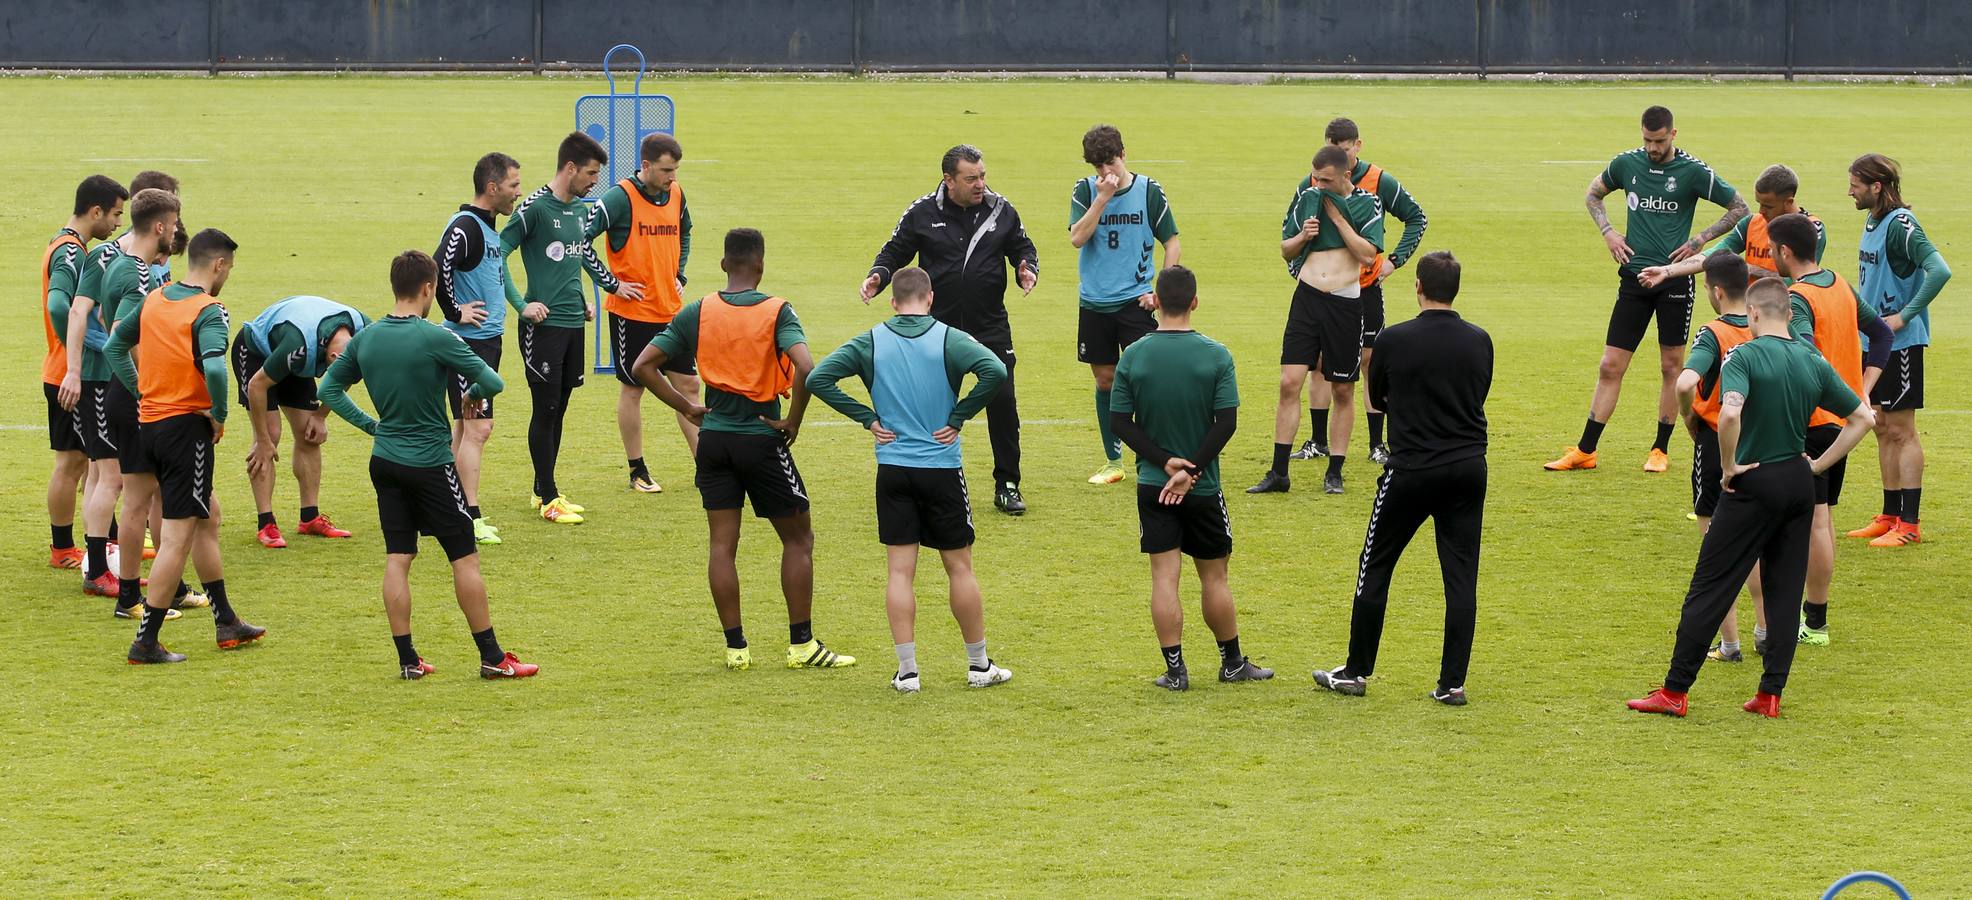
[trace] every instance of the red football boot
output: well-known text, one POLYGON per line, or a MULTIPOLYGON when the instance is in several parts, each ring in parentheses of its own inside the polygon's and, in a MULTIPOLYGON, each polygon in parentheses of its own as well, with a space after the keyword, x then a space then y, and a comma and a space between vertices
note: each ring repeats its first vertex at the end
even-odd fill
POLYGON ((287 544, 278 526, 274 524, 268 524, 258 530, 256 537, 260 544, 271 549, 278 549, 285 548, 287 544))
POLYGON ((482 661, 480 673, 483 679, 519 678, 532 677, 538 673, 539 665, 521 663, 513 653, 507 651, 499 664, 489 664, 482 661))
POLYGON ((415 664, 401 667, 401 677, 406 680, 417 680, 428 675, 435 673, 436 669, 420 657, 415 664))
POLYGON ((1745 711, 1771 718, 1777 718, 1780 714, 1780 696, 1761 691, 1756 693, 1753 698, 1742 706, 1745 711))
POLYGON ((80 569, 84 566, 86 559, 86 554, 83 548, 73 546, 68 548, 50 548, 50 566, 59 569, 80 569))
POLYGON ((1641 712, 1663 714, 1679 717, 1685 717, 1688 709, 1688 694, 1684 692, 1673 692, 1660 687, 1644 698, 1627 701, 1628 708, 1641 712))
POLYGON ((336 526, 324 515, 318 514, 315 518, 299 524, 298 529, 301 534, 311 535, 329 538, 351 538, 352 533, 336 526))

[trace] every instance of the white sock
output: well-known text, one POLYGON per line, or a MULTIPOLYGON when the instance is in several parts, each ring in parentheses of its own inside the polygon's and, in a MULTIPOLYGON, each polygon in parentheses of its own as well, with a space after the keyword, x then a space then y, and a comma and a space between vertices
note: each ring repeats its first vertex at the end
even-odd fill
POLYGON ((1729 654, 1740 650, 1740 643, 1737 641, 1723 641, 1722 639, 1720 648, 1722 653, 1729 654))
POLYGON ((983 639, 975 643, 967 643, 965 646, 970 667, 979 670, 985 670, 989 665, 986 649, 986 643, 983 639))
POLYGON ((1768 629, 1756 627, 1755 632, 1756 641, 1764 641, 1768 636, 1768 629))
POLYGON ((898 671, 900 675, 908 676, 917 674, 918 670, 916 659, 914 642, 895 644, 895 650, 898 661, 898 671))

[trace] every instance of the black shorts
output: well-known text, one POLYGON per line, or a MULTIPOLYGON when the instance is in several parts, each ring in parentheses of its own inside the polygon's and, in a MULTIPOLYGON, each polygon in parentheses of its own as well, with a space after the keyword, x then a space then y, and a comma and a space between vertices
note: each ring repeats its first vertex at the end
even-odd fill
POLYGON ((522 321, 518 330, 518 342, 527 381, 531 384, 550 385, 568 389, 579 387, 584 383, 585 367, 583 349, 584 329, 538 324, 522 321))
POLYGON ((116 460, 118 455, 109 423, 108 381, 82 381, 80 389, 80 395, 74 414, 82 431, 85 454, 90 461, 116 460))
POLYGON ((1133 301, 1119 309, 1108 312, 1093 310, 1083 307, 1079 309, 1077 361, 1093 365, 1114 365, 1118 363, 1122 350, 1156 329, 1157 323, 1153 314, 1133 301))
POLYGON ((472 523, 455 467, 449 463, 440 466, 422 467, 404 465, 372 455, 370 462, 370 477, 376 493, 380 526, 385 536, 386 552, 392 554, 416 554, 418 534, 438 537, 452 560, 476 552, 472 523))
POLYGON ((1358 381, 1360 375, 1360 357, 1365 328, 1362 298, 1337 297, 1297 281, 1282 340, 1281 366, 1306 365, 1327 381, 1338 383, 1358 381))
MULTIPOLYGON (((612 356, 615 360, 615 376, 622 384, 634 387, 639 386, 630 371, 637 359, 656 336, 667 330, 669 323, 646 322, 627 319, 610 312, 608 320, 612 356)), ((689 375, 696 375, 695 365, 690 358, 680 359, 667 359, 661 371, 689 375)))
POLYGON ((106 414, 110 442, 115 449, 120 471, 125 474, 147 474, 155 471, 141 444, 137 410, 137 399, 120 381, 113 379, 109 384, 106 397, 106 414))
POLYGON ((1887 411, 1916 410, 1924 407, 1924 345, 1893 351, 1869 398, 1871 403, 1887 411))
MULTIPOLYGON (((1815 478, 1816 503, 1833 507, 1838 505, 1845 477, 1847 457, 1846 456, 1815 478)), ((1810 427, 1806 434, 1806 452, 1811 457, 1818 457, 1830 447, 1840 435, 1843 426, 1831 424, 1810 427)))
POLYGON ((1693 511, 1697 516, 1709 518, 1715 514, 1722 491, 1720 482, 1723 476, 1718 439, 1716 431, 1701 424, 1695 437, 1692 461, 1692 473, 1693 511))
POLYGON ((86 442, 80 416, 83 408, 80 402, 73 411, 62 408, 58 398, 59 386, 44 384, 44 393, 46 397, 50 449, 56 452, 86 452, 86 442))
POLYGON ((1140 548, 1143 553, 1153 554, 1177 550, 1195 559, 1213 560, 1227 558, 1234 549, 1230 521, 1223 493, 1205 495, 1188 493, 1179 505, 1170 506, 1159 503, 1162 486, 1141 484, 1137 485, 1140 528, 1140 548))
POLYGON ((211 513, 215 456, 212 424, 206 416, 199 414, 184 414, 141 425, 138 442, 146 466, 139 471, 154 473, 158 483, 162 517, 166 519, 209 518, 211 513))
POLYGON ((1362 333, 1362 347, 1367 348, 1371 347, 1384 326, 1385 320, 1384 301, 1382 281, 1373 285, 1362 287, 1360 293, 1363 320, 1362 333))
POLYGON ((924 468, 878 464, 876 478, 876 507, 878 534, 881 543, 894 546, 921 545, 937 550, 955 550, 971 546, 975 537, 968 492, 963 471, 957 468, 924 468))
POLYGON ((1659 346, 1684 346, 1687 342, 1693 299, 1694 279, 1689 276, 1666 280, 1653 289, 1643 287, 1629 270, 1619 270, 1620 283, 1605 340, 1606 345, 1633 352, 1637 349, 1652 319, 1656 320, 1659 346))
POLYGON ((749 499, 757 517, 771 519, 783 518, 807 512, 810 502, 784 437, 779 436, 702 430, 696 460, 695 482, 701 494, 703 508, 707 510, 739 509, 749 499))
MULTIPOLYGON (((460 339, 493 370, 498 372, 502 351, 502 338, 496 337, 460 339)), ((448 382, 447 393, 452 415, 455 421, 463 417, 462 403, 463 393, 473 386, 465 376, 456 373, 448 382)), ((480 402, 480 419, 493 419, 494 402, 491 397, 480 402)))
MULTIPOLYGON (((315 379, 300 375, 291 375, 272 385, 268 394, 269 411, 284 407, 308 411, 320 410, 315 379)), ((237 401, 241 410, 250 410, 247 395, 247 385, 252 376, 264 368, 266 357, 250 347, 244 327, 235 337, 231 359, 237 386, 237 401)))

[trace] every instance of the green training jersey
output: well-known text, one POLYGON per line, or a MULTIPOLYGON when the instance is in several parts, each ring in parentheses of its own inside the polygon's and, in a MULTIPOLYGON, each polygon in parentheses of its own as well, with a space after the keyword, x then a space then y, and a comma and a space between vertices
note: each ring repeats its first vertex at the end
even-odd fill
POLYGON ((1782 462, 1803 455, 1809 418, 1818 407, 1847 416, 1861 401, 1814 347, 1795 339, 1764 335, 1736 346, 1726 357, 1720 376, 1721 397, 1736 393, 1745 397, 1736 460, 1741 464, 1782 462))
MULTIPOLYGON (((708 410, 702 425, 705 430, 742 434, 776 435, 780 433, 760 420, 762 416, 774 421, 782 418, 779 398, 763 403, 704 384, 704 403, 708 410)), ((697 353, 701 301, 695 300, 683 306, 667 328, 652 340, 650 346, 658 347, 671 359, 694 359, 697 353)), ((775 335, 776 348, 784 354, 794 346, 806 343, 805 334, 790 302, 782 306, 776 322, 775 335)), ((748 306, 765 301, 770 296, 757 290, 736 292, 720 292, 720 296, 733 305, 748 306)))
POLYGON ((472 384, 466 395, 473 401, 490 398, 504 389, 504 381, 455 334, 424 319, 391 314, 373 322, 353 337, 340 358, 330 366, 320 385, 321 400, 338 415, 374 437, 373 456, 406 466, 430 468, 453 463, 446 390, 452 378, 460 376, 472 384), (360 381, 365 384, 378 416, 372 417, 351 400, 346 390, 360 381))
MULTIPOLYGON (((268 334, 269 353, 262 368, 270 380, 277 383, 293 375, 313 379, 312 373, 294 371, 293 367, 306 361, 309 336, 304 336, 299 326, 289 322, 280 322, 272 327, 268 334)), ((338 329, 349 329, 353 334, 357 333, 351 314, 346 312, 326 316, 318 323, 312 338, 322 357, 326 359, 330 339, 338 329)))
POLYGON ((1332 200, 1352 228, 1372 245, 1380 248, 1384 237, 1384 210, 1378 195, 1356 188, 1348 196, 1339 196, 1322 188, 1309 187, 1299 191, 1289 207, 1282 223, 1282 240, 1287 241, 1300 232, 1303 222, 1310 217, 1317 218, 1320 228, 1318 234, 1304 246, 1300 254, 1288 262, 1289 274, 1297 276, 1307 257, 1313 252, 1346 248, 1340 232, 1324 210, 1323 198, 1332 200))
MULTIPOLYGON (((1394 267, 1401 268, 1415 252, 1428 226, 1428 220, 1424 211, 1407 189, 1387 170, 1381 170, 1374 193, 1388 216, 1392 217, 1405 224, 1396 247, 1388 251, 1387 258, 1394 267)), ((1369 171, 1371 164, 1359 159, 1351 170, 1350 181, 1359 186, 1369 171)), ((1290 201, 1290 216, 1301 192, 1313 186, 1312 175, 1303 177, 1290 201)), ((1284 234, 1283 240, 1292 235, 1284 234)))
MULTIPOLYGON (((153 287, 150 266, 127 253, 116 241, 107 241, 91 253, 84 267, 76 294, 91 298, 95 304, 92 314, 97 322, 90 330, 105 340, 117 322, 139 307, 143 298, 153 287)), ((93 347, 85 342, 81 380, 106 382, 113 376, 100 344, 93 347)))
POLYGON ((1690 239, 1697 202, 1704 199, 1725 208, 1737 197, 1735 189, 1718 177, 1708 165, 1677 148, 1671 161, 1661 164, 1652 161, 1644 148, 1637 148, 1616 156, 1599 177, 1608 190, 1626 192, 1628 215, 1621 232, 1634 254, 1623 269, 1633 273, 1647 267, 1669 265, 1671 254, 1690 239))
MULTIPOLYGON (((1818 325, 1811 304, 1801 294, 1790 292, 1790 329, 1796 337, 1812 342, 1818 325)), ((1856 318, 1854 325, 1859 333, 1866 333, 1869 325, 1876 321, 1879 317, 1859 300, 1856 304, 1856 318)), ((1824 268, 1805 277, 1799 282, 1822 288, 1832 287, 1836 279, 1835 273, 1824 268)), ((1829 327, 1842 327, 1840 323, 1829 327)))
MULTIPOLYGON (((48 288, 43 298, 44 312, 57 339, 65 345, 67 340, 67 322, 70 306, 79 286, 85 252, 82 246, 72 243, 66 243, 49 256, 44 274, 48 288)), ((77 234, 69 229, 63 228, 50 238, 50 242, 66 234, 77 234)))
MULTIPOLYGON (((227 365, 229 321, 228 312, 222 303, 212 303, 199 312, 192 325, 193 359, 198 360, 209 393, 211 417, 223 425, 227 418, 230 374, 227 365)), ((130 355, 141 339, 141 313, 147 297, 140 297, 123 315, 104 347, 104 356, 114 375, 136 398, 141 399, 137 360, 130 355)), ((203 288, 173 283, 162 287, 162 296, 169 301, 181 301, 203 294, 203 288)))
MULTIPOLYGON (((1158 446, 1178 457, 1191 459, 1198 453, 1218 411, 1238 408, 1239 401, 1233 357, 1224 345, 1195 331, 1158 331, 1148 334, 1125 350, 1118 364, 1110 400, 1110 411, 1131 414, 1158 446)), ((1192 492, 1208 496, 1220 493, 1219 462, 1215 459, 1203 467, 1192 492)), ((1137 462, 1138 484, 1163 486, 1170 478, 1161 467, 1139 456, 1137 462)))
MULTIPOLYGON (((1701 375, 1700 394, 1709 397, 1713 395, 1710 388, 1718 382, 1719 368, 1724 360, 1716 337, 1710 329, 1701 326, 1695 329, 1696 333, 1687 354, 1684 367, 1701 375)), ((1719 317, 1722 322, 1737 328, 1746 328, 1749 324, 1745 314, 1727 314, 1719 317)))
POLYGON ((588 302, 581 287, 581 271, 586 269, 597 286, 605 293, 614 293, 621 287, 596 254, 583 228, 589 212, 580 199, 564 203, 545 184, 521 203, 501 231, 501 256, 519 248, 527 281, 524 301, 544 303, 549 312, 542 324, 579 329, 585 325, 588 302))

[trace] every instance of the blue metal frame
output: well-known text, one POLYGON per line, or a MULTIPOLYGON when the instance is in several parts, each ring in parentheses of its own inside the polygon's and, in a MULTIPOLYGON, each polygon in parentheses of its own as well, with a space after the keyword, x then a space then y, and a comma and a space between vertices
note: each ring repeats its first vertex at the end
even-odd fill
POLYGON ((1873 883, 1887 886, 1902 900, 1911 900, 1911 895, 1898 881, 1884 874, 1873 871, 1863 871, 1850 874, 1840 879, 1830 886, 1822 896, 1822 900, 1830 900, 1846 888, 1861 883, 1873 883))
MULTIPOLYGON (((635 45, 625 43, 612 46, 604 56, 602 69, 608 86, 608 94, 584 95, 575 100, 575 129, 585 131, 581 111, 584 101, 601 99, 607 111, 601 143, 611 151, 604 176, 583 200, 587 203, 599 202, 603 192, 639 167, 635 153, 625 154, 616 146, 618 101, 627 98, 637 101, 630 104, 635 118, 628 123, 639 140, 644 133, 644 99, 662 100, 670 110, 669 127, 651 130, 676 133, 676 103, 666 94, 642 94, 641 85, 647 71, 646 57, 635 45), (629 92, 619 91, 613 59, 622 50, 634 55, 637 65, 636 75, 629 92)), ((596 327, 592 341, 595 357, 593 371, 597 373, 613 373, 617 370, 605 336, 606 325, 602 308, 603 293, 591 283, 592 302, 596 312, 596 327)))

